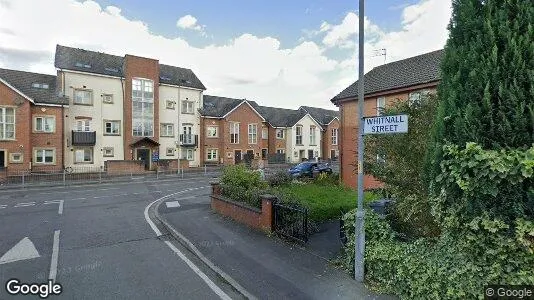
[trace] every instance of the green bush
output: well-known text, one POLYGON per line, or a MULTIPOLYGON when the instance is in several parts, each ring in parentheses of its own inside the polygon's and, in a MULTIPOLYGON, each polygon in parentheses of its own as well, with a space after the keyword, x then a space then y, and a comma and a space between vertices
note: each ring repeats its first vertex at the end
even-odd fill
POLYGON ((249 170, 243 165, 226 166, 220 178, 223 195, 235 201, 242 202, 254 207, 261 208, 261 202, 260 195, 268 193, 268 184, 261 179, 261 174, 258 172, 249 170))
POLYGON ((279 186, 286 185, 292 182, 293 178, 287 171, 281 170, 280 170, 266 177, 266 179, 268 183, 271 187, 275 187, 279 186))
POLYGON ((339 185, 339 174, 335 173, 327 174, 329 173, 322 173, 318 174, 318 176, 314 179, 314 183, 319 185, 334 186, 339 185))

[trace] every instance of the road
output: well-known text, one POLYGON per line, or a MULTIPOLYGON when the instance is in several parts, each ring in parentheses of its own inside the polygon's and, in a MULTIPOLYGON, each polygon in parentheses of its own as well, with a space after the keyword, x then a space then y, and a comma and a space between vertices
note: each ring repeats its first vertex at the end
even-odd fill
MULTIPOLYGON (((216 299, 241 298, 239 294, 200 263, 178 243, 165 233, 158 237, 145 216, 145 210, 149 204, 166 195, 178 193, 183 197, 209 194, 209 178, 180 179, 162 180, 155 182, 139 182, 31 189, 3 190, 0 194, 0 299, 14 298, 7 293, 5 284, 12 277, 26 283, 46 283, 49 278, 62 285, 62 294, 51 299, 216 299)), ((24 298, 35 299, 39 297, 29 295, 24 298)))

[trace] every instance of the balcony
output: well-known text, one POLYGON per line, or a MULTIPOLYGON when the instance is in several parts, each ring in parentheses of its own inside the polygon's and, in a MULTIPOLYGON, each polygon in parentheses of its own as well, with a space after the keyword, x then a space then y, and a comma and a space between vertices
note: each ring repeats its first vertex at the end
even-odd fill
POLYGON ((198 144, 198 135, 192 134, 180 134, 180 138, 179 142, 180 146, 192 147, 196 147, 198 144))
POLYGON ((94 131, 90 132, 82 131, 72 131, 72 146, 94 146, 96 143, 96 132, 94 131))

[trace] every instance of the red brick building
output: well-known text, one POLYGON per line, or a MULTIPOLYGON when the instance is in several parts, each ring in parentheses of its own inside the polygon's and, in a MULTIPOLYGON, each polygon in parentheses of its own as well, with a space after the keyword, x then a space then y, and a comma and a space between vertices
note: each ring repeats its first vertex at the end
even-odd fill
POLYGON ((68 104, 67 100, 58 93, 57 88, 56 76, 4 69, 0 69, 0 169, 6 169, 10 171, 46 170, 63 169, 63 110, 68 104))
MULTIPOLYGON (((387 64, 374 68, 365 75, 365 83, 364 116, 376 116, 380 114, 381 109, 397 101, 417 101, 422 94, 435 92, 440 79, 440 64, 443 53, 442 49, 432 52, 387 64)), ((340 176, 345 185, 355 188, 357 184, 357 177, 355 169, 357 159, 358 119, 358 81, 356 81, 331 100, 340 110, 340 176)), ((364 188, 368 189, 380 186, 380 182, 376 181, 372 176, 366 175, 364 179, 364 188)))

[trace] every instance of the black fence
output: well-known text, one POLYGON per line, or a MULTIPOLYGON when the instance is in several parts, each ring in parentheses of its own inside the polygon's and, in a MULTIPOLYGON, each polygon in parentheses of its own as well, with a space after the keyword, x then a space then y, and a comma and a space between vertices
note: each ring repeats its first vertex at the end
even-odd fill
POLYGON ((296 205, 276 203, 273 205, 274 213, 274 232, 283 236, 306 244, 308 240, 308 209, 296 205))

